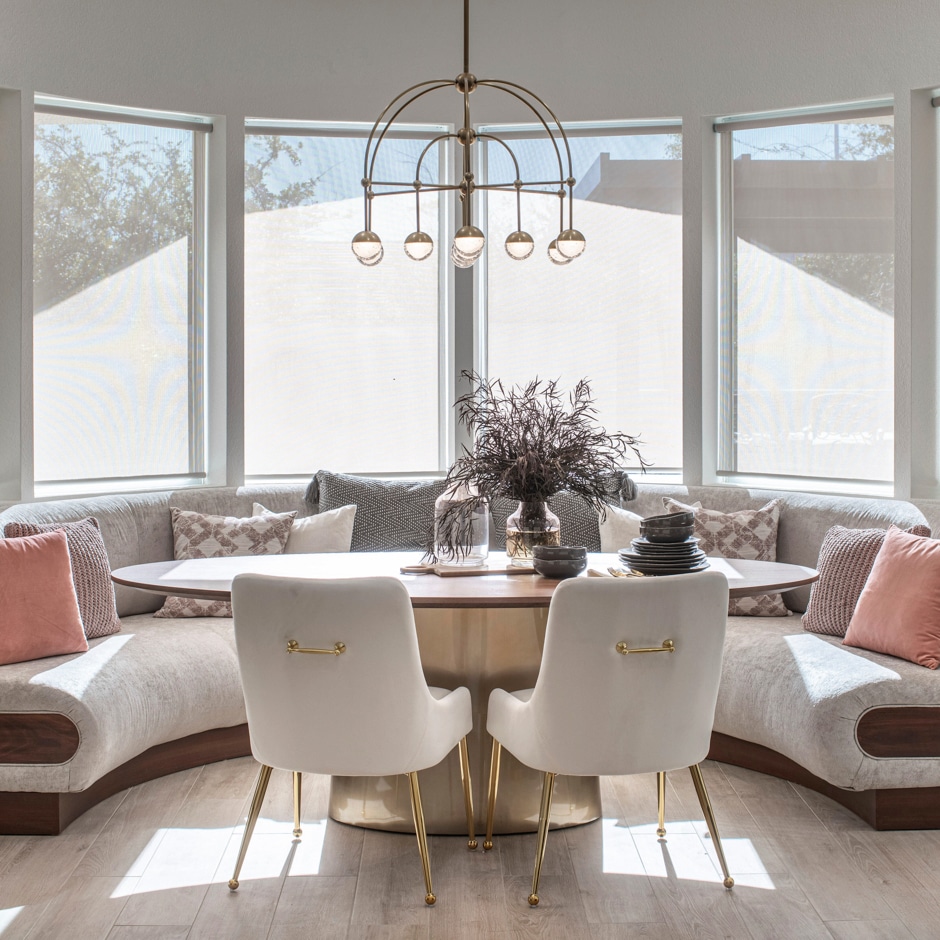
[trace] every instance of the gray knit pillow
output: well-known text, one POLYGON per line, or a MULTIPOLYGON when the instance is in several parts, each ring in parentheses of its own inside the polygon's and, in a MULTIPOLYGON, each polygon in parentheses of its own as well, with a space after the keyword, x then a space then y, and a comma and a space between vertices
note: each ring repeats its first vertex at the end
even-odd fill
POLYGON ((121 624, 116 609, 109 561, 97 519, 89 517, 79 521, 38 524, 22 522, 8 522, 4 528, 5 538, 15 538, 51 532, 61 529, 65 531, 71 564, 73 582, 84 631, 87 640, 120 632, 121 624))
MULTIPOLYGON (((836 525, 828 530, 821 546, 817 567, 819 578, 812 586, 809 603, 801 621, 805 630, 821 634, 844 637, 858 601, 884 540, 885 529, 851 529, 836 525)), ((904 531, 914 535, 930 537, 932 531, 925 525, 915 525, 904 531)))
POLYGON ((320 513, 353 504, 357 506, 353 528, 351 551, 425 551, 433 537, 434 503, 444 488, 443 480, 423 481, 389 481, 318 471, 308 491, 307 500, 318 503, 320 513))

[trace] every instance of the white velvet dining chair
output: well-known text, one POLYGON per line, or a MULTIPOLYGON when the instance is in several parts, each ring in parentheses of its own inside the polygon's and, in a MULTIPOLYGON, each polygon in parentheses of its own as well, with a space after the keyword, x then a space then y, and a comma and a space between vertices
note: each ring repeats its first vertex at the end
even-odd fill
MULTIPOLYGON (((534 688, 517 692, 494 689, 489 697, 487 729, 493 738, 484 849, 491 849, 501 750, 504 746, 522 763, 544 773, 535 863, 529 905, 537 906, 540 873, 547 841, 554 781, 557 775, 627 775, 689 768, 728 889, 733 886, 699 764, 708 753, 719 683, 728 604, 728 582, 722 573, 707 571, 677 576, 636 579, 572 579, 557 586, 550 604, 541 666, 534 688)), ((660 827, 662 831, 663 794, 660 786, 660 827)))
POLYGON ((414 618, 408 591, 398 579, 387 577, 316 580, 245 574, 235 577, 232 587, 235 637, 246 706, 252 753, 261 766, 230 888, 235 889, 273 767, 294 772, 294 835, 299 835, 300 774, 305 773, 352 776, 408 776, 413 814, 426 888, 425 902, 434 905, 426 832, 417 772, 439 763, 458 745, 467 817, 469 848, 476 848, 466 738, 472 726, 470 693, 465 686, 452 691, 428 687, 421 667, 414 618))

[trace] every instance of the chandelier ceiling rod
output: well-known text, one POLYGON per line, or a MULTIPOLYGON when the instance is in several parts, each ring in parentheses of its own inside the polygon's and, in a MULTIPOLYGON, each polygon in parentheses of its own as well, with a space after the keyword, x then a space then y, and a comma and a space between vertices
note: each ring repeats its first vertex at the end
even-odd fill
POLYGON ((472 198, 475 190, 514 191, 516 195, 516 230, 505 239, 506 252, 515 260, 524 260, 532 254, 535 240, 521 226, 521 195, 522 191, 558 196, 560 214, 559 235, 548 245, 548 255, 553 263, 561 265, 568 263, 585 251, 585 238, 573 225, 573 190, 575 185, 570 148, 563 126, 543 100, 523 86, 504 80, 478 80, 469 70, 469 0, 464 0, 463 71, 453 80, 439 79, 417 83, 393 98, 376 120, 368 137, 363 167, 364 227, 352 240, 352 249, 360 263, 372 267, 384 258, 384 246, 372 227, 372 203, 376 196, 414 194, 416 202, 416 230, 405 239, 404 250, 413 260, 424 260, 433 253, 434 242, 420 227, 420 197, 423 192, 457 192, 461 205, 462 224, 456 233, 451 248, 451 258, 458 267, 469 267, 482 255, 486 236, 472 221, 472 198), (395 121, 410 105, 431 92, 455 87, 463 99, 463 120, 459 131, 441 134, 429 142, 418 159, 413 182, 387 181, 374 178, 379 150, 395 121), (509 144, 493 133, 480 134, 473 127, 470 112, 470 96, 478 87, 487 87, 503 92, 518 100, 536 117, 552 144, 558 165, 558 179, 525 182, 521 177, 519 161, 509 144), (483 138, 501 144, 512 160, 516 178, 510 182, 477 184, 472 171, 471 146, 483 138), (462 177, 459 183, 424 184, 420 178, 424 158, 433 145, 454 138, 462 147, 462 177), (557 137, 561 137, 567 164, 566 173, 557 137), (565 202, 568 198, 568 225, 565 229, 565 202))

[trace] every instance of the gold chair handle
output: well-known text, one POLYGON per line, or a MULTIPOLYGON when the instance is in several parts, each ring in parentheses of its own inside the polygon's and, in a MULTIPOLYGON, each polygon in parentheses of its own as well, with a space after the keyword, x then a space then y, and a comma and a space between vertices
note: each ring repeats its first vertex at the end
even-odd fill
POLYGON ((290 639, 287 644, 287 650, 288 654, 295 653, 333 655, 339 656, 346 651, 346 645, 341 642, 335 643, 333 649, 301 648, 296 640, 290 639))
POLYGON ((675 652, 675 645, 672 639, 665 639, 660 647, 642 648, 629 648, 625 641, 618 642, 616 645, 616 651, 623 655, 639 653, 646 653, 665 652, 670 653, 675 652))

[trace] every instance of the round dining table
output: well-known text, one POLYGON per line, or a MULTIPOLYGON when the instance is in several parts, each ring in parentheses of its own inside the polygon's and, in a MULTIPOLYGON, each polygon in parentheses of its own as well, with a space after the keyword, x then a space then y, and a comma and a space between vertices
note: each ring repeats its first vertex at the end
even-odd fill
MULTIPOLYGON (((418 552, 340 553, 236 556, 156 562, 115 569, 111 578, 118 584, 160 594, 229 600, 233 577, 245 572, 304 578, 395 576, 404 583, 412 600, 422 664, 429 685, 452 689, 466 685, 472 697, 474 726, 468 740, 477 825, 484 825, 486 779, 489 771, 490 744, 485 731, 488 696, 495 687, 513 691, 534 687, 541 659, 548 608, 559 581, 543 578, 524 568, 508 574, 506 555, 491 552, 485 569, 441 569, 441 574, 407 571, 421 563, 418 552)), ((330 816, 340 822, 376 829, 413 832, 409 786, 404 777, 332 777, 330 816)), ((505 833, 537 830, 543 775, 503 753, 494 831, 505 833)), ((422 799, 429 834, 465 833, 466 820, 456 749, 443 763, 421 772, 422 799)), ((731 598, 781 592, 814 582, 819 574, 811 568, 785 563, 709 558, 710 567, 727 575, 731 598)), ((553 827, 566 827, 592 821, 601 815, 599 778, 565 776, 556 781, 552 815, 553 827)), ((588 573, 622 572, 617 554, 588 554, 588 573)))

